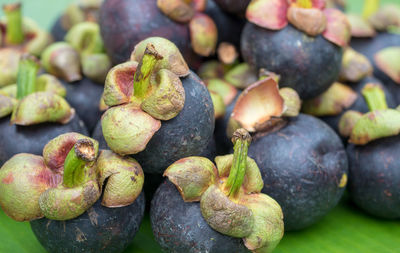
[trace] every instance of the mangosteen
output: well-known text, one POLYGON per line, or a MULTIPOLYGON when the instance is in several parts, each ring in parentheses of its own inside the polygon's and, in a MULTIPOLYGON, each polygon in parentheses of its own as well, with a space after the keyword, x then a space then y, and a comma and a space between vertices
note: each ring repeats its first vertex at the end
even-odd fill
POLYGON ((258 69, 263 68, 281 75, 281 87, 291 87, 297 91, 302 99, 309 99, 317 96, 326 90, 338 78, 342 56, 342 47, 346 46, 350 37, 350 26, 345 15, 337 9, 325 9, 324 1, 298 0, 293 2, 289 5, 287 0, 257 0, 250 3, 245 14, 248 20, 242 33, 241 42, 241 48, 242 56, 246 62, 258 69))
POLYGON ((178 49, 172 42, 160 37, 152 37, 141 42, 136 46, 130 61, 116 66, 108 73, 103 97, 105 104, 111 107, 103 115, 101 120, 103 136, 108 146, 115 152, 122 155, 133 155, 142 165, 146 173, 161 174, 167 166, 175 160, 188 155, 198 155, 204 152, 212 138, 212 134, 214 127, 214 115, 212 102, 206 87, 202 82, 188 67, 178 49))
POLYGON ((239 96, 230 115, 226 132, 229 137, 236 128, 243 127, 253 134, 253 141, 248 153, 249 157, 253 158, 259 166, 264 183, 262 191, 275 199, 281 206, 284 214, 285 230, 299 230, 310 226, 318 221, 337 205, 345 189, 348 167, 346 153, 340 139, 330 127, 317 118, 299 113, 301 102, 296 92, 292 89, 287 87, 279 89, 276 81, 272 76, 257 82, 245 89, 239 96))
POLYGON ((347 152, 349 159, 350 168, 349 181, 349 192, 355 204, 368 213, 381 218, 396 219, 400 218, 400 179, 399 164, 395 161, 399 153, 400 143, 399 133, 400 131, 400 111, 397 109, 388 109, 384 93, 381 87, 373 84, 369 84, 364 87, 362 92, 367 102, 370 112, 364 113, 353 111, 347 111, 343 116, 340 122, 340 132, 345 137, 349 137, 349 144, 347 147, 347 152))
POLYGON ((144 212, 144 197, 141 193, 144 179, 141 167, 133 158, 122 157, 108 150, 98 151, 98 141, 77 133, 66 133, 51 140, 43 149, 43 156, 39 156, 25 153, 15 155, 10 160, 6 162, 0 170, 1 184, 0 203, 4 212, 16 221, 31 221, 31 228, 44 248, 50 252, 122 252, 132 240, 139 228, 144 212), (21 192, 21 187, 26 190, 21 192))
POLYGON ((98 22, 98 14, 100 6, 101 6, 102 0, 79 0, 79 3, 73 3, 69 5, 61 16, 57 18, 51 28, 51 34, 55 41, 63 41, 69 29, 75 25, 79 23, 88 21, 91 22, 98 22))
POLYGON ((246 10, 251 0, 214 0, 220 7, 220 8, 229 13, 234 14, 238 16, 243 17, 245 16, 246 10))
POLYGON ((0 119, 0 137, 1 141, 0 152, 0 164, 2 164, 14 155, 18 153, 26 153, 41 154, 44 145, 50 140, 63 133, 74 131, 86 134, 88 133, 84 124, 75 113, 75 111, 62 96, 65 96, 65 89, 57 79, 53 76, 46 74, 36 77, 39 67, 37 59, 30 55, 24 54, 19 62, 18 80, 16 85, 7 86, 0 91, 1 117, 7 117, 0 119), (11 118, 7 116, 11 113, 11 118))
POLYGON ((38 27, 38 25, 31 19, 23 17, 20 3, 3 4, 3 11, 6 17, 0 21, 0 64, 1 68, 0 75, 0 87, 16 83, 17 80, 18 64, 20 58, 23 53, 29 53, 39 57, 46 46, 51 43, 51 36, 45 31, 38 27))
POLYGON ((246 155, 251 141, 249 133, 243 129, 239 129, 233 134, 234 154, 215 157, 216 167, 208 158, 198 157, 188 157, 178 160, 167 168, 163 174, 169 178, 158 188, 152 201, 150 215, 153 233, 164 252, 270 252, 277 246, 283 235, 283 218, 282 211, 278 203, 267 195, 260 192, 263 187, 263 183, 259 169, 255 161, 246 155))
POLYGON ((135 45, 146 38, 153 36, 159 36, 172 41, 180 50, 189 63, 192 68, 197 68, 201 60, 200 56, 209 56, 214 53, 217 41, 217 29, 213 20, 207 15, 203 13, 206 6, 206 1, 202 0, 198 1, 192 0, 187 1, 175 0, 105 0, 100 10, 100 21, 101 33, 108 53, 112 60, 113 64, 118 64, 127 60, 135 45))

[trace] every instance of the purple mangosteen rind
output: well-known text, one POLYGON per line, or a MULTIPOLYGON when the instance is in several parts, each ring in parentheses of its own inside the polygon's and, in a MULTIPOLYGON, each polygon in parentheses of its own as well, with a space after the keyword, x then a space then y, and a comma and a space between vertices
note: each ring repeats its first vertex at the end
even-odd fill
MULTIPOLYGON (((283 217, 279 205, 271 198, 264 194, 260 194, 263 184, 259 170, 254 161, 247 157, 247 151, 251 141, 251 135, 244 129, 239 129, 233 134, 232 141, 234 145, 234 154, 216 158, 218 168, 208 159, 201 157, 189 157, 178 160, 166 169, 164 175, 176 186, 185 202, 200 202, 202 217, 213 229, 225 235, 238 238, 243 238, 245 246, 250 250, 254 252, 261 250, 270 251, 276 247, 283 235, 283 217)), ((152 206, 152 210, 159 207, 152 206)))
POLYGON ((240 17, 244 17, 246 10, 247 7, 251 0, 214 0, 219 6, 219 7, 225 11, 236 15, 240 17))

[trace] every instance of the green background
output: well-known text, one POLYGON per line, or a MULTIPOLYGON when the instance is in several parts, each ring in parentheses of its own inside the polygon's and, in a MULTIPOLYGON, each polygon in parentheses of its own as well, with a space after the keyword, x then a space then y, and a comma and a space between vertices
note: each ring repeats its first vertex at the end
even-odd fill
MULTIPOLYGON (((291 253, 302 252, 306 253, 313 252, 330 252, 334 253, 349 252, 359 252, 366 253, 370 252, 379 253, 390 253, 400 252, 400 222, 376 219, 363 213, 351 204, 350 200, 345 197, 338 206, 318 223, 308 229, 298 232, 287 232, 285 236, 275 252, 284 252, 291 253)), ((0 210, 0 253, 6 252, 15 253, 28 253, 45 252, 32 233, 28 223, 21 223, 13 221, 0 210)), ((67 5, 74 0, 22 0, 24 14, 36 20, 42 27, 50 28, 53 22, 67 5)), ((141 253, 160 252, 158 245, 153 241, 149 220, 147 216, 143 222, 140 232, 136 236, 134 241, 125 253, 141 253)), ((360 12, 362 6, 363 0, 348 0, 348 12, 360 12)), ((381 3, 390 2, 395 2, 400 3, 400 0, 382 0, 381 3)), ((1 4, 13 2, 8 0, 0 0, 1 4)))

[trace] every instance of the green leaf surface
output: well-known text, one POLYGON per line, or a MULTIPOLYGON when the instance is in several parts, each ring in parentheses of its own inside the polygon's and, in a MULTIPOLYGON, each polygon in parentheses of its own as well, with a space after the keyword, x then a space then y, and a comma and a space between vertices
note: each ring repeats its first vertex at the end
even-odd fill
MULTIPOLYGON (((281 253, 312 252, 328 252, 365 253, 374 252, 385 253, 400 252, 400 220, 396 221, 377 219, 362 212, 348 200, 343 200, 338 206, 319 222, 308 229, 296 232, 287 232, 279 245, 274 252, 281 253)), ((46 252, 36 239, 30 228, 29 223, 16 222, 9 218, 1 211, 0 214, 0 252, 21 253, 41 253, 46 252)), ((151 229, 149 217, 150 216, 146 215, 139 232, 132 243, 124 253, 161 253, 160 248, 154 240, 151 229)))

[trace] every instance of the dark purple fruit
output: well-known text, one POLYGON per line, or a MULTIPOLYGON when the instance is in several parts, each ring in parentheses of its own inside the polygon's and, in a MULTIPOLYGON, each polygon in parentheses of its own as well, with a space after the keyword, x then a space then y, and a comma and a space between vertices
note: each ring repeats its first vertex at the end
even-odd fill
POLYGON ((184 202, 175 185, 166 180, 157 190, 152 201, 150 215, 153 232, 156 240, 165 252, 186 253, 190 253, 207 252, 212 253, 233 252, 237 253, 242 252, 249 252, 243 243, 243 239, 230 237, 217 232, 209 226, 202 216, 199 203, 191 202, 184 202))
POLYGON ((51 29, 51 34, 55 42, 56 41, 63 41, 66 34, 67 34, 67 30, 62 26, 62 20, 61 16, 57 18, 57 19, 53 25, 51 29))
POLYGON ((67 90, 67 94, 66 99, 70 104, 71 106, 75 108, 76 112, 85 123, 90 133, 93 131, 102 114, 99 109, 99 103, 103 92, 104 86, 96 83, 87 78, 83 78, 82 80, 72 83, 63 82, 63 83, 67 90))
POLYGON ((247 8, 251 0, 214 0, 223 10, 232 14, 235 14, 240 16, 244 16, 247 8))
POLYGON ((364 146, 357 146, 350 144, 347 148, 347 153, 349 158, 350 170, 350 175, 349 188, 350 194, 353 200, 360 208, 373 215, 384 218, 395 219, 400 218, 400 165, 397 160, 400 150, 400 135, 389 137, 373 141, 364 146))
POLYGON ((20 153, 30 153, 38 155, 41 155, 44 147, 50 140, 62 134, 69 132, 77 132, 86 135, 88 134, 86 127, 82 120, 76 115, 71 121, 65 125, 57 123, 45 123, 28 126, 24 126, 10 125, 10 117, 0 118, 0 166, 14 155, 20 153))
POLYGON ((327 89, 338 77, 340 69, 342 57, 342 49, 334 44, 328 41, 321 36, 311 37, 290 25, 287 26, 281 30, 275 31, 265 29, 250 23, 247 23, 242 33, 241 44, 241 52, 245 61, 259 69, 263 68, 281 75, 280 84, 281 87, 290 87, 296 90, 302 99, 309 99, 317 96, 327 89))
POLYGON ((185 59, 190 63, 196 60, 197 57, 192 50, 190 44, 190 38, 188 26, 185 24, 181 24, 173 21, 162 13, 157 6, 157 0, 105 0, 100 10, 100 20, 101 34, 107 51, 113 63, 116 64, 126 61, 130 56, 136 44, 149 37, 156 36, 163 37, 173 42, 180 50, 185 59))
POLYGON ((105 207, 101 205, 101 200, 97 201, 90 209, 80 216, 72 220, 62 221, 51 220, 44 218, 30 222, 32 230, 44 248, 49 252, 63 252, 67 253, 74 252, 123 252, 132 241, 139 228, 143 218, 145 205, 144 195, 143 193, 130 205, 125 207, 113 208, 105 207))
POLYGON ((287 125, 278 131, 263 135, 258 132, 249 148, 248 156, 254 159, 259 166, 264 182, 263 193, 267 194, 276 200, 282 207, 284 218, 285 230, 297 230, 305 228, 315 223, 328 213, 332 208, 336 206, 343 194, 347 180, 348 164, 346 153, 340 139, 330 127, 320 120, 311 116, 301 114, 297 117, 288 119, 287 125))

